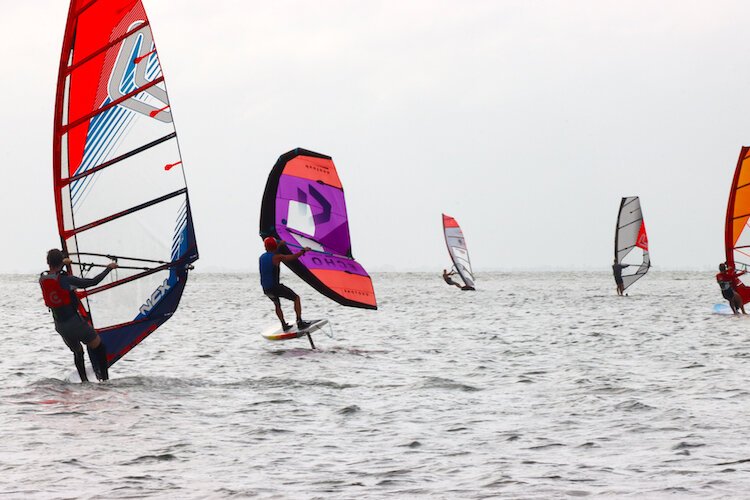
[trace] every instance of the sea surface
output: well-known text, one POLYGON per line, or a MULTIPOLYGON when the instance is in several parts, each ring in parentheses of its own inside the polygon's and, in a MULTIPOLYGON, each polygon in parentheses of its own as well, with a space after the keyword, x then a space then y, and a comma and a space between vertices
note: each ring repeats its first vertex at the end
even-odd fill
POLYGON ((193 274, 176 315, 112 368, 109 383, 75 384, 63 381, 73 368, 72 356, 54 330, 33 276, 0 276, 0 331, 0 498, 290 498, 315 499, 424 498, 750 498, 750 318, 714 314, 711 307, 722 299, 712 273, 652 272, 629 289, 629 297, 617 297, 609 273, 477 273, 477 292, 464 292, 443 284, 439 273, 384 273, 374 275, 379 311, 340 307, 284 271, 282 280, 302 294, 305 318, 328 317, 333 323, 333 339, 316 332, 317 351, 304 339, 269 343, 258 334, 275 321, 272 305, 260 292, 257 275, 193 274))

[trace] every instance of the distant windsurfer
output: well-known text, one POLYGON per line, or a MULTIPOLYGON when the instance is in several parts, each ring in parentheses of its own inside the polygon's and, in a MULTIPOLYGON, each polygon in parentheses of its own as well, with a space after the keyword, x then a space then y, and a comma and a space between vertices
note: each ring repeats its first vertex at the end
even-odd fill
POLYGON ((74 354, 74 362, 82 382, 88 381, 85 369, 83 350, 81 343, 86 344, 90 359, 98 380, 108 380, 108 370, 105 345, 90 323, 79 314, 79 301, 75 292, 76 288, 86 288, 99 284, 110 271, 118 267, 117 262, 111 262, 98 276, 91 278, 82 278, 69 275, 64 269, 64 265, 68 265, 72 262, 58 249, 51 249, 47 255, 48 271, 41 273, 39 280, 45 304, 52 312, 56 331, 59 333, 65 343, 74 354))
POLYGON ((278 244, 275 238, 269 236, 263 240, 266 252, 260 256, 259 263, 261 284, 264 294, 275 304, 275 311, 284 331, 290 330, 293 326, 285 322, 279 298, 283 298, 293 301, 297 327, 301 330, 307 328, 312 324, 301 319, 301 301, 299 296, 291 289, 280 283, 280 264, 293 262, 310 250, 307 246, 296 253, 287 255, 279 253, 280 248, 287 246, 285 242, 278 244))
POLYGON ((739 283, 739 277, 747 272, 745 271, 736 272, 733 268, 729 267, 724 263, 719 265, 719 272, 716 276, 716 280, 720 287, 722 295, 728 302, 734 314, 739 314, 738 310, 741 310, 743 314, 747 314, 745 311, 743 301, 736 288, 739 283))
POLYGON ((630 266, 628 265, 618 263, 617 259, 615 257, 614 262, 612 268, 614 277, 617 287, 617 292, 619 296, 622 296, 624 291, 624 285, 622 275, 622 270, 630 266))
POLYGON ((449 272, 445 269, 443 271, 443 278, 445 282, 449 285, 451 285, 455 286, 459 288, 462 288, 462 286, 454 281, 452 280, 451 276, 455 275, 457 271, 451 270, 453 271, 449 272))

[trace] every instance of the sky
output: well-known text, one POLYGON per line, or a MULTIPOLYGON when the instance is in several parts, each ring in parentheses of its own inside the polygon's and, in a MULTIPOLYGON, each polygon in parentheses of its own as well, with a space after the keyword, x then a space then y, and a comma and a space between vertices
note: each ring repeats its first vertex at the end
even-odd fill
MULTIPOLYGON (((463 228, 475 270, 599 270, 611 265, 616 214, 622 196, 640 195, 655 269, 712 269, 724 259, 723 236, 727 197, 741 145, 750 143, 750 4, 742 1, 489 1, 405 0, 358 1, 144 0, 164 71, 187 177, 200 255, 198 271, 255 271, 262 246, 258 233, 260 202, 268 173, 280 155, 298 146, 332 156, 346 191, 354 257, 370 271, 439 271, 451 265, 441 230, 441 212, 454 216, 463 228)), ((5 179, 0 185, 1 273, 43 271, 45 251, 58 245, 52 187, 52 134, 55 85, 68 4, 63 0, 1 1, 0 45, 5 47, 0 92, 0 162, 5 179)))

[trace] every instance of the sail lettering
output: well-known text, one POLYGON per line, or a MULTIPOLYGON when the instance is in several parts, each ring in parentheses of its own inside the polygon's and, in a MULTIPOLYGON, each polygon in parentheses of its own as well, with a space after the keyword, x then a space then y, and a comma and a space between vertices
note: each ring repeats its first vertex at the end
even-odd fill
POLYGON ((170 288, 169 284, 167 279, 165 279, 162 285, 161 285, 154 291, 149 299, 141 306, 139 310, 141 314, 146 315, 150 312, 153 308, 167 293, 170 288))

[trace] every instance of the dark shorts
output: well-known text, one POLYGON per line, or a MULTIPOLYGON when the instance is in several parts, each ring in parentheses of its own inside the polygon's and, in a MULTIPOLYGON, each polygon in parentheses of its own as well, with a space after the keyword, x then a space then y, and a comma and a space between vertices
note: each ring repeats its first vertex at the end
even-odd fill
POLYGON ((619 279, 615 278, 616 285, 619 286, 623 286, 624 284, 622 279, 619 279))
POLYGON ((55 328, 71 351, 76 352, 82 349, 81 343, 90 343, 98 336, 93 327, 86 322, 78 315, 63 321, 55 322, 55 328))
POLYGON ((732 300, 734 297, 734 290, 732 289, 728 289, 730 290, 722 290, 722 296, 727 300, 732 300))
POLYGON ((446 284, 455 286, 457 283, 453 281, 453 280, 449 278, 445 278, 444 281, 445 279, 446 284))
POLYGON ((298 295, 294 291, 282 284, 279 284, 268 290, 264 290, 265 295, 276 305, 280 305, 280 298, 284 298, 293 301, 297 299, 298 295))

